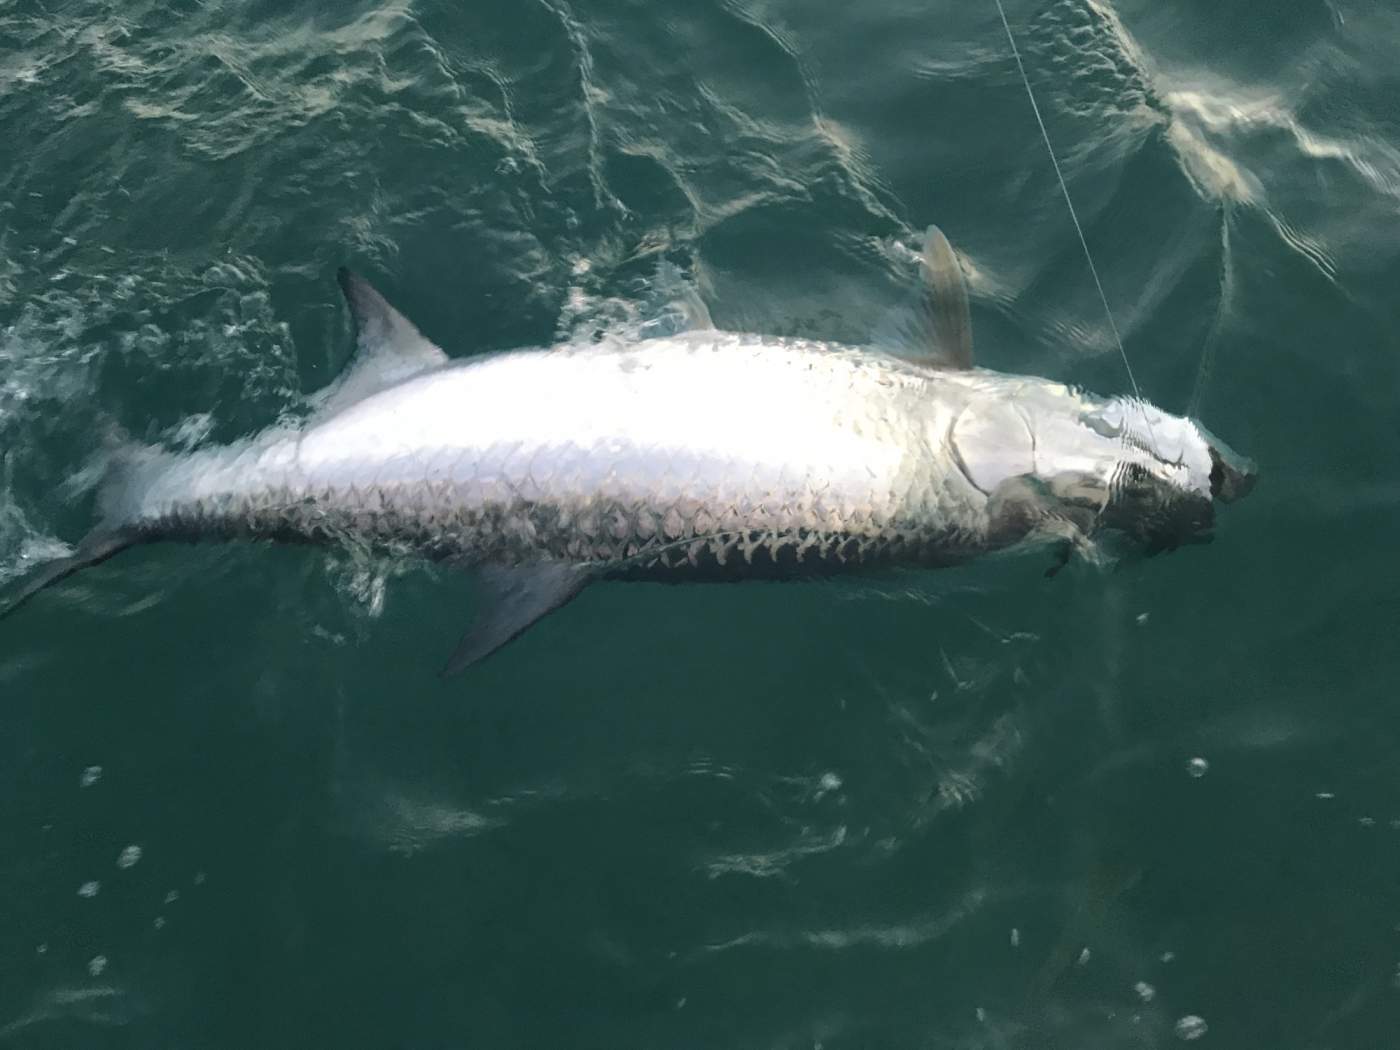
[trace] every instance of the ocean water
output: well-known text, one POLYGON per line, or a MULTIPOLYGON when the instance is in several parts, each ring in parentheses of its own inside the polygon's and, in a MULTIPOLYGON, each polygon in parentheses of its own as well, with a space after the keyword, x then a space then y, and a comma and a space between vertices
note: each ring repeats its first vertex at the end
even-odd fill
MULTIPOLYGON (((472 610, 472 586, 451 573, 299 548, 167 545, 136 549, 45 594, 0 629, 0 1045, 22 1047, 1141 1048, 1368 1048, 1400 1045, 1400 554, 1400 66, 1400 7, 1377 1, 1007 0, 1007 12, 1143 394, 1170 411, 1191 413, 1262 466, 1257 491, 1224 511, 1215 543, 1108 569, 1022 558, 900 579, 898 585, 599 586, 486 664, 447 684, 434 676, 472 610)), ((350 328, 332 276, 342 262, 362 270, 455 357, 635 325, 668 272, 695 284, 720 326, 863 342, 907 291, 916 232, 936 221, 964 255, 981 364, 1126 393, 1128 381, 992 2, 344 0, 5 0, 0 28, 0 579, 77 541, 89 522, 81 474, 107 420, 172 447, 230 440, 293 412, 347 360, 350 328)))

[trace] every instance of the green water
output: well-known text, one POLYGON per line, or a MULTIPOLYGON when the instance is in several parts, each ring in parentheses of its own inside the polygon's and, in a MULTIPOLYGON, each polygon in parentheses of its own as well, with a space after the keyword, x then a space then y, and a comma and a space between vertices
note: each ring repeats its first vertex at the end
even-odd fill
MULTIPOLYGON (((42 596, 0 629, 0 1045, 23 1047, 1097 1047, 1368 1048, 1400 1045, 1400 733, 1396 515, 1399 508, 1400 8, 1368 0, 1290 3, 1014 0, 1010 17, 1143 393, 1170 411, 1192 411, 1264 471, 1254 495, 1224 513, 1215 543, 1103 572, 1079 563, 1047 581, 1043 559, 1022 559, 900 580, 898 586, 599 587, 461 680, 434 677, 472 611, 469 581, 303 549, 155 546, 132 551, 42 596)), ((633 323, 663 262, 695 280, 720 326, 863 341, 906 291, 914 232, 937 221, 966 257, 980 362, 1118 393, 1128 383, 991 1, 404 2, 7 0, 0 16, 0 576, 81 537, 90 513, 74 482, 106 419, 167 445, 225 441, 270 423, 336 374, 349 349, 334 267, 359 267, 455 357, 633 323)))

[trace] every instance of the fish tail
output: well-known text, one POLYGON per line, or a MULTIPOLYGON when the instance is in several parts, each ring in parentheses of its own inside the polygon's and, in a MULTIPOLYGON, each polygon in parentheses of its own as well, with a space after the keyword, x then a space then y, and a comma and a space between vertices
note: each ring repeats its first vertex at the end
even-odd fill
POLYGON ((44 562, 0 592, 0 619, 8 617, 39 592, 62 581, 80 570, 96 565, 142 540, 142 532, 129 524, 134 497, 139 490, 137 479, 143 465, 160 454, 131 441, 115 428, 110 428, 104 440, 104 445, 85 474, 97 476, 97 498, 98 522, 79 543, 72 554, 44 562))
POLYGON ((99 525, 86 535, 72 555, 48 561, 17 582, 6 598, 6 602, 0 610, 0 620, 8 617, 40 591, 61 581, 81 570, 99 564, 137 542, 138 537, 134 530, 119 528, 114 530, 99 525))

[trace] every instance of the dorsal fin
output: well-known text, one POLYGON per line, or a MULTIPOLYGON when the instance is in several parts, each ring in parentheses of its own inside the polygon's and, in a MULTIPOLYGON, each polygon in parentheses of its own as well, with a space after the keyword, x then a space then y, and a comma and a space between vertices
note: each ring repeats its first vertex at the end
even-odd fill
POLYGON ((675 300, 676 307, 684 319, 687 331, 714 330, 715 326, 708 308, 693 285, 686 284, 675 300))
POLYGON ((651 284, 649 300, 642 305, 647 318, 642 325, 642 335, 673 335, 693 331, 714 330, 715 326, 708 309, 692 279, 687 279, 678 266, 666 259, 658 264, 655 279, 651 284))
POLYGON ((400 313, 365 279, 342 267, 337 271, 337 277, 354 320, 356 331, 356 350, 344 373, 316 398, 318 412, 326 414, 336 412, 376 392, 412 376, 446 364, 450 360, 443 351, 420 333, 416 326, 400 313))
POLYGON ((936 348, 952 368, 960 369, 973 368, 973 348, 968 295, 964 277, 958 260, 946 237, 937 226, 930 226, 926 231, 921 261, 926 269, 929 288, 927 301, 936 348))
POLYGON ((957 257, 943 233, 935 226, 929 226, 925 233, 923 249, 919 257, 921 279, 917 304, 893 312, 880 327, 879 342, 900 356, 936 366, 959 370, 973 368, 971 325, 967 289, 957 257))

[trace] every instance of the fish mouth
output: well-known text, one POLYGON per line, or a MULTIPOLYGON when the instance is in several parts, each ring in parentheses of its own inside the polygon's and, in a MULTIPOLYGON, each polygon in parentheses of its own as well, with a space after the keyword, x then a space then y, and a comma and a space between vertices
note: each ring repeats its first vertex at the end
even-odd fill
POLYGON ((1252 491, 1258 479, 1258 466, 1249 458, 1238 455, 1224 446, 1213 441, 1208 443, 1212 466, 1209 479, 1212 498, 1222 503, 1229 503, 1241 499, 1252 491))

